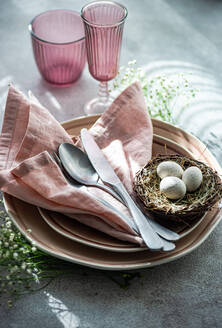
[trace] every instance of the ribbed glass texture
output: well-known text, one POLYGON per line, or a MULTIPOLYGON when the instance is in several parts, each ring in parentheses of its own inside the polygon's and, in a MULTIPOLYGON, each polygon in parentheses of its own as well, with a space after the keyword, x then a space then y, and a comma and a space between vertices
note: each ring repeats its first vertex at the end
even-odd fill
POLYGON ((83 24, 80 16, 77 12, 68 10, 52 10, 39 15, 32 22, 29 27, 31 33, 33 50, 36 63, 39 70, 44 79, 51 83, 62 86, 71 84, 79 78, 85 65, 86 60, 85 37, 83 24))
POLYGON ((91 75, 99 81, 108 81, 112 79, 116 76, 118 71, 121 47, 124 22, 126 17, 126 9, 122 6, 114 2, 108 1, 99 1, 85 6, 81 14, 84 22, 85 30, 88 66, 91 75))

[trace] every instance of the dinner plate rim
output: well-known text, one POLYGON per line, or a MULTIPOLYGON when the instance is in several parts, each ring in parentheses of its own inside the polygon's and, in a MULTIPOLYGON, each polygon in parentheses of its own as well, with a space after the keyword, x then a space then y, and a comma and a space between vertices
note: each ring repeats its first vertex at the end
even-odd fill
MULTIPOLYGON (((87 241, 86 239, 73 235, 75 234, 70 233, 66 233, 64 228, 58 224, 57 225, 57 221, 54 225, 47 217, 47 213, 45 213, 45 209, 43 209, 39 207, 37 207, 38 210, 43 220, 54 230, 58 233, 71 240, 81 243, 90 247, 92 247, 108 251, 115 252, 123 252, 121 253, 135 252, 147 250, 147 248, 138 246, 138 247, 125 248, 121 248, 113 246, 104 246, 98 242, 92 243, 94 242, 87 241), (56 227, 59 226, 60 230, 56 227)), ((46 212, 48 211, 47 209, 46 212)), ((53 222, 53 217, 52 220, 53 222)))
MULTIPOLYGON (((186 246, 185 250, 180 252, 169 258, 165 258, 151 262, 135 264, 119 265, 97 264, 87 261, 83 260, 75 259, 65 254, 61 255, 55 252, 48 247, 48 248, 43 247, 38 241, 34 240, 35 246, 44 252, 50 255, 58 258, 62 260, 66 260, 73 263, 86 266, 97 269, 104 270, 110 270, 114 271, 125 270, 136 270, 145 268, 149 268, 161 265, 167 263, 169 263, 187 255, 200 246, 204 242, 219 223, 221 218, 215 222, 204 236, 204 237, 200 239, 197 243, 193 242, 195 244, 188 248, 186 246)), ((3 202, 6 210, 8 214, 20 232, 32 243, 33 239, 27 234, 25 234, 23 229, 19 225, 12 215, 9 210, 5 199, 5 195, 3 195, 3 202)), ((8 195, 10 198, 14 196, 8 195)))

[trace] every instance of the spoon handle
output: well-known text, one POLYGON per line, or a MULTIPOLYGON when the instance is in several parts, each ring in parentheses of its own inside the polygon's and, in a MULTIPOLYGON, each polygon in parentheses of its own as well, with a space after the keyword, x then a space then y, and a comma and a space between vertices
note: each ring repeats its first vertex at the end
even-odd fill
POLYGON ((90 184, 90 186, 98 188, 102 190, 103 190, 111 195, 119 201, 125 205, 125 204, 123 200, 116 192, 112 190, 109 186, 98 183, 94 183, 96 184, 90 184))

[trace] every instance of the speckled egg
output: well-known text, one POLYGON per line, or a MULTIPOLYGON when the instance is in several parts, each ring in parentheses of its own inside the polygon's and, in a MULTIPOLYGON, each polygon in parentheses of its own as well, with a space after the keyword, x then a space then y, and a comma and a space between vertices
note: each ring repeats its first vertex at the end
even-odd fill
POLYGON ((203 178, 201 170, 197 167, 195 166, 191 166, 184 171, 182 178, 186 186, 188 192, 193 192, 197 190, 200 186, 202 182, 203 178))
POLYGON ((162 179, 162 180, 160 183, 160 191, 168 198, 174 200, 176 200, 184 197, 186 193, 186 186, 184 182, 180 179, 177 177, 170 176, 162 179))
POLYGON ((168 176, 172 176, 180 178, 182 177, 183 171, 182 167, 177 163, 173 161, 162 161, 157 167, 157 175, 162 179, 168 176))

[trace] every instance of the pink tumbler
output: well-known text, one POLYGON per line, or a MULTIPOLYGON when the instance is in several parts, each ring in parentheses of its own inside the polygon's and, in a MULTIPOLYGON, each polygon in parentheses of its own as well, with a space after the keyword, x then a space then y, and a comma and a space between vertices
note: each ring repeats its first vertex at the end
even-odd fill
POLYGON ((71 10, 50 10, 39 15, 34 18, 29 25, 29 30, 31 34, 34 57, 39 71, 44 79, 53 84, 60 86, 67 86, 74 82, 80 77, 86 62, 85 38, 84 27, 79 13, 71 10))

